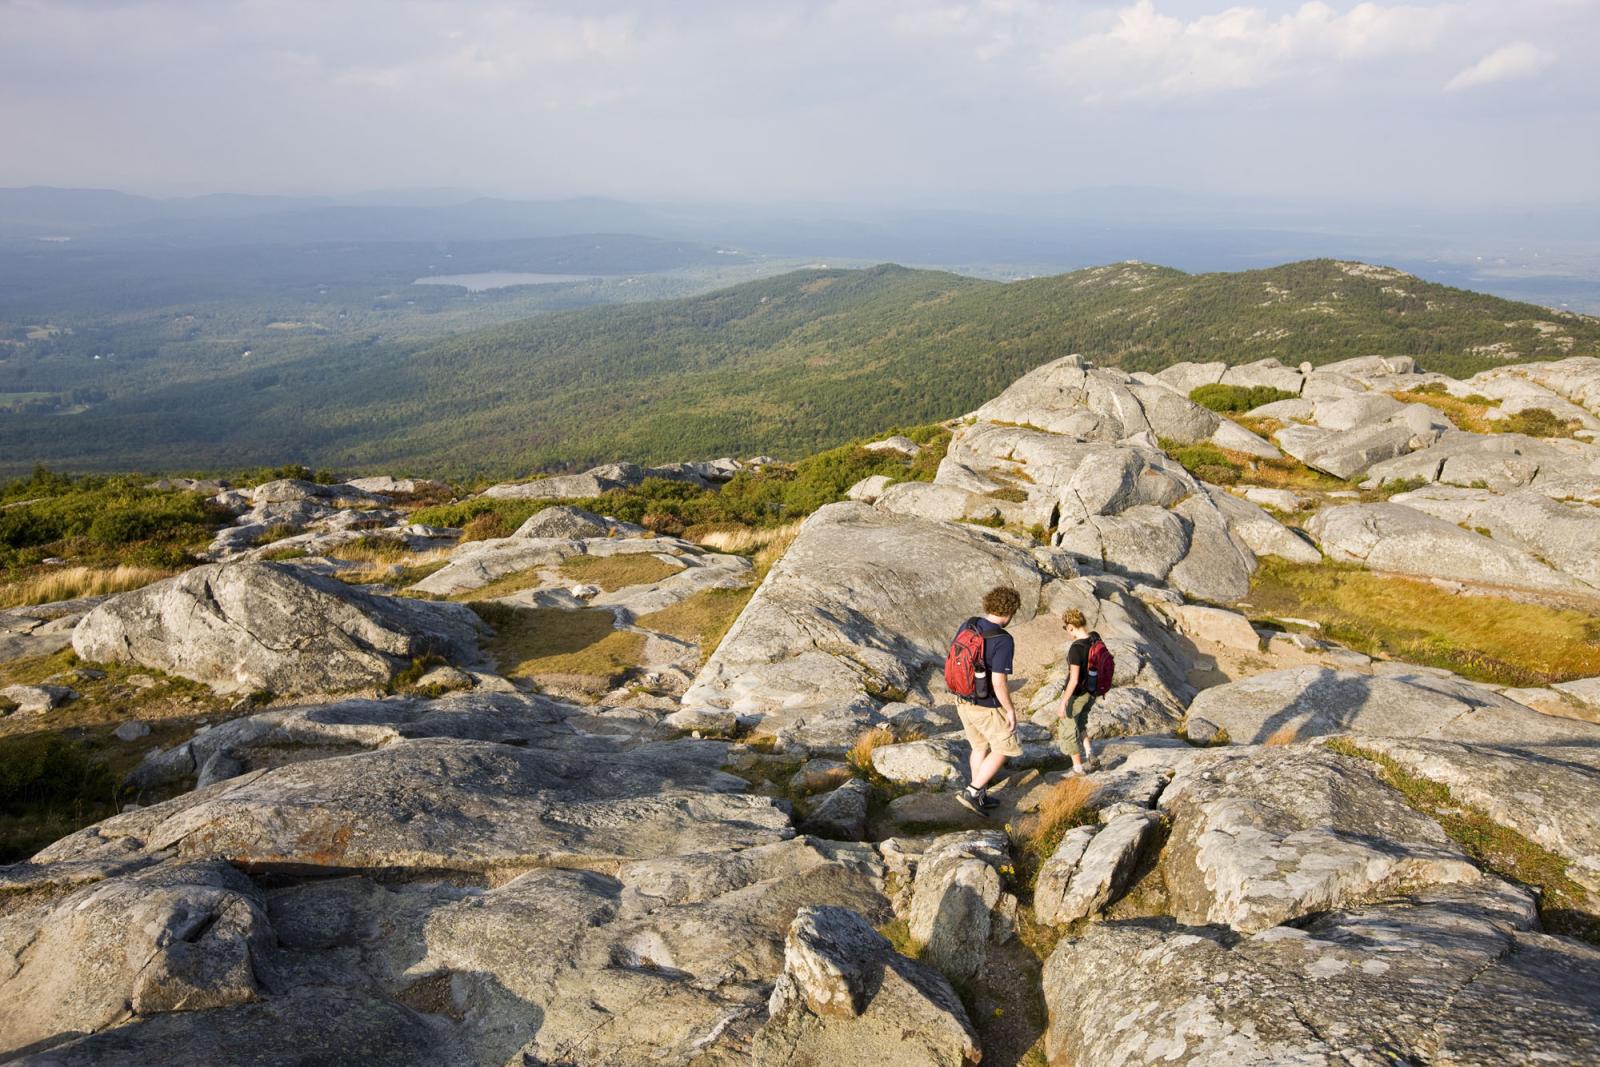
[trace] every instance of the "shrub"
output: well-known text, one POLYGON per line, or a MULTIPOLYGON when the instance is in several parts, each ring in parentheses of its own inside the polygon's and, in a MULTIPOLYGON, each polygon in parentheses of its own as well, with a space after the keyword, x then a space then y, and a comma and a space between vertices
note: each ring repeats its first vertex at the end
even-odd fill
POLYGON ((492 539, 506 537, 514 531, 504 515, 497 511, 487 511, 479 514, 464 523, 462 527, 462 541, 466 542, 492 539))
POLYGON ((82 800, 102 801, 115 795, 116 785, 103 764, 90 760, 82 748, 59 734, 42 733, 0 739, 0 803, 8 807, 82 800))
POLYGON ((1221 413, 1236 413, 1249 411, 1268 403, 1294 398, 1296 394, 1268 386, 1250 386, 1211 384, 1197 387, 1188 394, 1191 400, 1213 411, 1221 413))
POLYGON ((1233 461, 1221 449, 1209 444, 1183 445, 1164 440, 1161 445, 1173 458, 1198 478, 1216 484, 1233 484, 1239 481, 1244 469, 1242 465, 1233 461))
POLYGON ((1529 408, 1508 416, 1498 426, 1503 432, 1524 434, 1529 436, 1548 438, 1571 438, 1582 425, 1576 420, 1563 420, 1547 409, 1539 408, 1529 408))

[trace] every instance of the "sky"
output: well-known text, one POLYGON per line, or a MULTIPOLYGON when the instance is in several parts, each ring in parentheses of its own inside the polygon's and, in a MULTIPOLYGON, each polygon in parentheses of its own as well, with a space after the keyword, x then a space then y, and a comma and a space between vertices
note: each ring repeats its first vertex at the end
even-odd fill
POLYGON ((818 202, 969 206, 1102 186, 1154 186, 1205 194, 1396 204, 1542 206, 1600 198, 1600 0, 1457 0, 1451 3, 963 0, 588 0, 528 3, 415 0, 0 0, 0 186, 36 184, 106 187, 163 196, 223 191, 302 194, 448 186, 529 199, 593 194, 648 201, 818 202))

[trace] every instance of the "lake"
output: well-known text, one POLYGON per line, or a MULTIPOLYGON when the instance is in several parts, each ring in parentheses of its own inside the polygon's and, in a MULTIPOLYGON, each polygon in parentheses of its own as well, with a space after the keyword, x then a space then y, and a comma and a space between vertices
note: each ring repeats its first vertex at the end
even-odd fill
POLYGON ((450 285, 464 287, 474 292, 520 285, 536 285, 566 283, 594 280, 596 276, 559 274, 511 272, 486 272, 471 274, 428 276, 416 279, 414 285, 450 285))

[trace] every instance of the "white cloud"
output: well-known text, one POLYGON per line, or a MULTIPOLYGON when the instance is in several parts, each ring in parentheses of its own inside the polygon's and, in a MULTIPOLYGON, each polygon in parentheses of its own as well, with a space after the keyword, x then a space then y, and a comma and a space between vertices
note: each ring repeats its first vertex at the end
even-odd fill
POLYGON ((1525 78, 1537 73, 1548 66, 1552 58, 1550 54, 1529 42, 1516 42, 1497 49, 1474 64, 1456 74, 1444 87, 1445 91, 1455 91, 1510 80, 1525 78))
POLYGON ((1361 3, 1342 14, 1323 2, 1309 2, 1276 17, 1261 7, 1236 7, 1186 20, 1159 12, 1153 0, 1142 0, 1118 10, 1108 28, 1072 40, 1052 51, 1050 61, 1058 76, 1093 99, 1171 97, 1260 87, 1316 65, 1367 60, 1382 56, 1428 51, 1460 12, 1455 5, 1414 6, 1361 3))

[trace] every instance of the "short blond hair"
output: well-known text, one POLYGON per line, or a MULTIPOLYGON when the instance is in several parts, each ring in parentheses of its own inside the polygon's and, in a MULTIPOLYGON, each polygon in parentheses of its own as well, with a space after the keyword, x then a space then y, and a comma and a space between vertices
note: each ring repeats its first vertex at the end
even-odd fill
POLYGON ((1064 629, 1087 629, 1087 619, 1081 610, 1074 608, 1063 612, 1062 621, 1064 629))
POLYGON ((982 607, 986 615, 1009 618, 1014 616, 1021 608, 1021 595, 1016 589, 1009 587, 997 587, 988 591, 983 598, 982 607))

